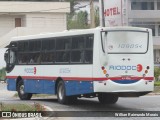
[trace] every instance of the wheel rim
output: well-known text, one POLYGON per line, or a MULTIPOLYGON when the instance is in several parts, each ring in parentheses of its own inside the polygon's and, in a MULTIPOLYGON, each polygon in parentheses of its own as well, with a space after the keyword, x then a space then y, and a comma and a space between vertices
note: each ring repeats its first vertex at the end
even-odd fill
POLYGON ((64 95, 64 89, 62 85, 60 85, 59 88, 58 92, 59 96, 59 99, 62 100, 64 95))
POLYGON ((24 85, 21 85, 20 88, 20 94, 22 94, 23 96, 24 92, 24 85))

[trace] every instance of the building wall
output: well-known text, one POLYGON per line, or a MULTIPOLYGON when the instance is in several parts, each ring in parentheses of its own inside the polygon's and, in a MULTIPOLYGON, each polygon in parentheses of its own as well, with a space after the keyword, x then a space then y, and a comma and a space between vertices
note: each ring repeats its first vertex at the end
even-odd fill
POLYGON ((15 19, 17 18, 21 18, 21 26, 24 27, 26 26, 26 20, 25 15, 13 15, 3 14, 5 15, 0 15, 0 37, 6 34, 12 30, 15 29, 16 25, 15 27, 15 19))
MULTIPOLYGON (((8 33, 16 28, 15 23, 15 18, 21 18, 21 26, 18 27, 25 27, 31 30, 26 35, 30 34, 34 34, 48 32, 55 32, 62 31, 67 29, 66 20, 66 14, 64 13, 26 13, 28 14, 16 15, 0 15, 0 37, 8 33)), ((25 33, 24 34, 25 36, 25 33)))
POLYGON ((11 37, 20 36, 30 35, 44 33, 52 32, 56 32, 63 31, 67 29, 67 25, 66 14, 70 12, 70 6, 69 2, 0 2, 0 47, 5 47, 10 41, 11 37))
POLYGON ((42 13, 37 13, 39 14, 35 13, 37 14, 33 13, 29 13, 31 14, 27 14, 26 17, 26 27, 31 28, 38 28, 42 30, 44 28, 53 29, 53 32, 62 31, 67 29, 66 20, 66 14, 62 13, 44 13, 46 14, 42 13))
POLYGON ((15 16, 3 15, 1 15, 0 18, 0 36, 1 36, 7 33, 11 30, 15 28, 15 24, 14 19, 15 21, 15 16))

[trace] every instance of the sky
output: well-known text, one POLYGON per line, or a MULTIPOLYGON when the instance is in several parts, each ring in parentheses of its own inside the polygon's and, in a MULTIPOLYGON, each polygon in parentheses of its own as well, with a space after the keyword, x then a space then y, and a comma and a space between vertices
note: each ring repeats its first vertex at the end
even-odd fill
POLYGON ((4 54, 6 49, 4 48, 0 48, 0 69, 3 67, 5 67, 4 54))

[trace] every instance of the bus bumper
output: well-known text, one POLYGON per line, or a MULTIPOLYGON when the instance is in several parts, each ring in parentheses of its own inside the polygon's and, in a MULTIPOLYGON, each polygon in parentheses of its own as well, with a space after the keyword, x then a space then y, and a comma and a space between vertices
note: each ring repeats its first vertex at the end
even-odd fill
POLYGON ((111 80, 101 81, 95 81, 94 84, 94 92, 107 92, 105 93, 109 92, 116 93, 135 92, 145 92, 150 91, 150 92, 154 90, 154 81, 152 80, 144 80, 142 79, 138 81, 133 83, 127 84, 123 84, 117 83, 111 80))

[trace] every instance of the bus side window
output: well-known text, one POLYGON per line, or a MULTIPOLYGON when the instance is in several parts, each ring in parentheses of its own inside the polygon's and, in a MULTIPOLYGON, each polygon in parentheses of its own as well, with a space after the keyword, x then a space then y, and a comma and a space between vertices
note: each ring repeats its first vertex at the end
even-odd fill
POLYGON ((71 62, 83 62, 83 51, 77 50, 76 51, 72 51, 71 54, 71 62))
POLYGON ((84 61, 84 49, 85 41, 84 36, 74 36, 76 37, 72 37, 72 43, 71 58, 71 62, 76 63, 83 63, 84 61))
POLYGON ((92 63, 93 59, 93 51, 92 50, 89 50, 85 51, 85 62, 88 63, 92 63))
POLYGON ((85 53, 84 57, 85 55, 85 63, 92 63, 93 61, 93 44, 94 36, 93 35, 90 35, 86 36, 86 42, 85 53))
POLYGON ((18 63, 21 64, 27 64, 28 59, 27 55, 29 54, 23 53, 19 53, 18 56, 18 63))
POLYGON ((62 37, 63 38, 57 38, 56 43, 56 62, 63 62, 67 63, 65 62, 69 63, 70 59, 70 46, 71 48, 70 42, 71 44, 70 38, 66 38, 62 37))

